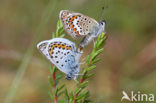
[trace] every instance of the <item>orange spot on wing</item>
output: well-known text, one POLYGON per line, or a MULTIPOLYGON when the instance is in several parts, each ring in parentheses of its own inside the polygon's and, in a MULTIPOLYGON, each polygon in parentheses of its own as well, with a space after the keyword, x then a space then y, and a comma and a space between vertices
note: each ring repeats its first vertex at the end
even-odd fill
POLYGON ((65 46, 62 45, 63 50, 66 46, 64 45, 65 46))
POLYGON ((72 26, 68 28, 74 29, 72 30, 77 34, 75 35, 79 36, 79 32, 75 29, 77 28, 74 28, 74 26, 72 22, 74 22, 72 21, 78 17, 76 16, 80 16, 78 15, 74 16, 69 20, 69 25, 70 25, 72 26))
POLYGON ((76 29, 75 28, 72 30, 76 32, 76 29))
POLYGON ((51 50, 56 46, 52 45, 51 50))
POLYGON ((78 31, 77 30, 76 33, 78 37, 79 35, 78 31))
POLYGON ((66 47, 67 50, 71 50, 71 47, 66 47))
POLYGON ((50 53, 53 54, 53 51, 51 49, 50 53))
POLYGON ((63 45, 60 44, 58 44, 58 48, 59 48, 63 45))

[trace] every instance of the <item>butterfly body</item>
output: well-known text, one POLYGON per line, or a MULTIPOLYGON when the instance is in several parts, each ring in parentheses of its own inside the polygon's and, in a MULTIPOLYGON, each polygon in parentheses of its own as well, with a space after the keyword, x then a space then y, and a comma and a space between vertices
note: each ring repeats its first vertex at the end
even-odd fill
POLYGON ((63 25, 63 27, 67 33, 73 37, 73 38, 77 38, 81 36, 84 36, 83 40, 80 42, 80 46, 83 47, 87 45, 89 43, 96 37, 104 31, 105 25, 105 21, 98 22, 95 20, 91 18, 80 13, 76 13, 66 10, 61 10, 59 16, 63 25))
POLYGON ((77 50, 75 44, 72 42, 66 39, 62 38, 53 38, 55 39, 47 40, 43 41, 37 44, 37 47, 42 54, 53 64, 61 71, 65 73, 67 75, 67 79, 70 80, 73 78, 76 79, 77 77, 77 73, 78 75, 80 67, 79 60, 79 59, 81 55, 81 53, 79 53, 75 50, 77 50))

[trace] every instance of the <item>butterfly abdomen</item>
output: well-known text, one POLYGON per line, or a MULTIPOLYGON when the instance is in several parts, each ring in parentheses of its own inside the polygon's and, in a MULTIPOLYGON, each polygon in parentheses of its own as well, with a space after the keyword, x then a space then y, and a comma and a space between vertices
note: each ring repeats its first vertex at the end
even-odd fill
POLYGON ((79 45, 79 46, 83 48, 87 45, 88 45, 88 42, 89 44, 92 40, 93 39, 95 38, 91 35, 86 35, 82 40, 79 45))

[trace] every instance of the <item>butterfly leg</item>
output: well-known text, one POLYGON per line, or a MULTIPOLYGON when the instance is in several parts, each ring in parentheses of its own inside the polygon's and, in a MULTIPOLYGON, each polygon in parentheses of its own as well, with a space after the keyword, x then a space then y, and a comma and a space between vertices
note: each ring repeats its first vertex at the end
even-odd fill
POLYGON ((87 45, 93 40, 93 38, 92 34, 88 33, 90 34, 88 34, 81 40, 80 45, 81 47, 85 47, 87 45))
POLYGON ((83 38, 80 43, 79 45, 81 48, 85 48, 83 47, 86 46, 88 43, 88 36, 87 36, 83 37, 83 38))
POLYGON ((78 85, 78 83, 79 83, 77 79, 74 78, 74 79, 78 85))
POLYGON ((93 43, 95 46, 95 39, 93 37, 93 43))
POLYGON ((79 75, 84 75, 82 74, 75 74, 76 76, 79 75))
POLYGON ((78 75, 82 75, 84 74, 73 74, 75 75, 74 80, 78 83, 79 83, 77 79, 77 77, 78 75))

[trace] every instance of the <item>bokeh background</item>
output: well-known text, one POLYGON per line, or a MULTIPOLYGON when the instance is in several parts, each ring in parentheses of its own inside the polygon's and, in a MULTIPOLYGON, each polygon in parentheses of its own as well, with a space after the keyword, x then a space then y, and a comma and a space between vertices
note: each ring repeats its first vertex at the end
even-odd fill
MULTIPOLYGON (((58 19, 59 11, 63 9, 66 9, 82 13, 99 21, 101 16, 103 5, 105 8, 103 18, 107 21, 106 30, 108 38, 104 47, 105 49, 100 57, 101 61, 97 64, 97 68, 93 72, 96 74, 90 79, 89 88, 92 99, 95 103, 120 103, 123 90, 129 93, 132 91, 150 94, 151 93, 156 94, 156 0, 0 0, 0 103, 50 103, 50 98, 47 91, 50 91, 50 86, 48 82, 48 79, 50 64, 36 49, 36 43, 43 40, 50 39, 51 37, 51 33, 56 31, 56 24, 58 19)), ((72 81, 62 80, 70 88, 74 86, 76 82, 72 81)), ((92 42, 85 50, 84 57, 90 52, 90 48, 92 48, 92 42)), ((66 35, 66 38, 73 39, 66 35)), ((127 103, 127 101, 123 101, 123 103, 127 103)))

